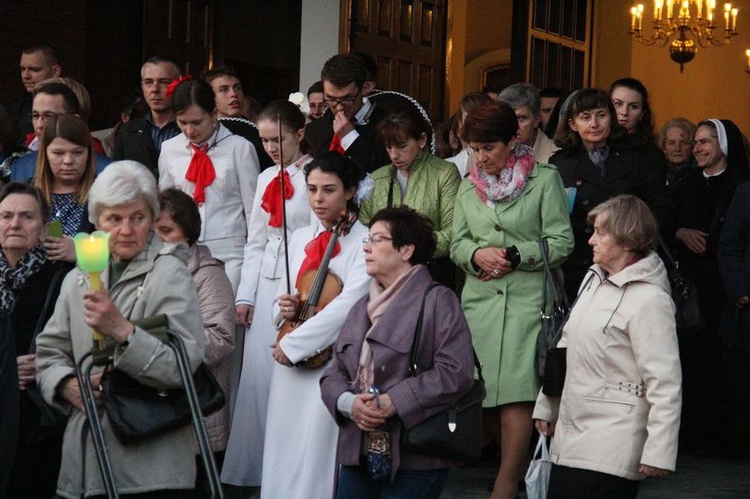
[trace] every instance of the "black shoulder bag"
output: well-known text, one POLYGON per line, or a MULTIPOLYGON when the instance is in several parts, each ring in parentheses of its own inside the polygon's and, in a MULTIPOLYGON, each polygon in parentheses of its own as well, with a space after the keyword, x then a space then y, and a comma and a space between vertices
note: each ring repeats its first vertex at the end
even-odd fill
MULTIPOLYGON (((473 352, 475 366, 479 375, 468 393, 445 409, 411 428, 403 430, 402 445, 406 450, 416 453, 454 461, 475 462, 481 458, 481 434, 482 402, 485 396, 484 380, 481 367, 475 352, 473 352)), ((426 296, 433 287, 440 286, 434 282, 424 293, 411 350, 410 376, 417 376, 421 371, 418 365, 418 348, 421 334, 426 296)))
POLYGON ((549 258, 548 243, 546 238, 542 238, 539 243, 544 269, 544 276, 542 292, 541 327, 537 340, 537 371, 542 381, 542 391, 546 396, 559 397, 562 393, 566 372, 566 363, 567 349, 556 347, 562 335, 562 330, 570 312, 571 308, 562 285, 550 265, 549 258), (548 297, 551 297, 551 311, 548 303, 548 297))
MULTIPOLYGON (((144 385, 118 369, 113 369, 106 372, 102 378, 101 385, 104 396, 104 407, 111 427, 117 438, 124 444, 135 442, 147 437, 168 432, 186 425, 192 422, 190 403, 185 389, 170 389, 162 390, 144 385)), ((225 398, 220 386, 206 365, 202 362, 193 374, 193 378, 200 408, 204 417, 220 409, 225 404, 225 398)), ((169 341, 167 319, 164 315, 133 321, 138 326, 165 343, 169 341)))

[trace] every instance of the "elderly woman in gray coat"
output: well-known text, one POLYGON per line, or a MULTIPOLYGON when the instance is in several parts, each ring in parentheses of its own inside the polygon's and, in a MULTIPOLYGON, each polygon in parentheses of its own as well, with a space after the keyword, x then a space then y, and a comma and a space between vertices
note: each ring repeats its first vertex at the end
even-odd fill
MULTIPOLYGON (((92 329, 102 333, 105 343, 115 343, 114 366, 143 384, 160 389, 182 387, 173 351, 157 339, 132 323, 138 319, 163 314, 167 315, 171 329, 184 340, 191 366, 195 369, 203 359, 204 347, 200 310, 192 279, 186 267, 187 246, 162 244, 153 234, 152 227, 159 210, 154 178, 145 167, 133 161, 122 161, 111 164, 95 181, 89 193, 89 218, 98 229, 109 233, 110 265, 101 275, 105 291, 91 291, 88 275, 77 270, 70 272, 65 279, 52 317, 37 340, 37 381, 46 400, 68 413, 69 419, 63 442, 63 462, 58 482, 58 495, 70 498, 105 494, 91 437, 84 438, 87 431, 79 387, 75 374, 75 362, 92 348, 92 329)), ((111 430, 106 415, 102 415, 103 428, 113 466, 115 482, 121 494, 157 493, 158 497, 189 497, 195 481, 192 428, 188 426, 126 446, 119 442, 111 430)), ((92 381, 97 385, 101 374, 95 374, 92 381)))
POLYGON ((323 401, 340 427, 337 454, 339 469, 337 497, 438 498, 447 480, 450 461, 418 455, 400 448, 400 436, 404 427, 410 428, 442 410, 468 392, 473 382, 474 367, 471 335, 457 298, 446 286, 430 289, 432 279, 424 264, 435 251, 436 239, 430 220, 409 207, 384 208, 371 219, 369 236, 364 241, 366 271, 372 278, 370 292, 354 306, 334 346, 335 358, 320 380, 323 401), (369 476, 361 451, 369 435, 387 428, 391 446, 392 460, 390 480, 380 481, 369 476), (410 353, 422 300, 426 293, 423 323, 418 350, 418 364, 424 369, 414 378, 409 373, 410 353), (376 387, 380 394, 377 399, 369 390, 376 387))

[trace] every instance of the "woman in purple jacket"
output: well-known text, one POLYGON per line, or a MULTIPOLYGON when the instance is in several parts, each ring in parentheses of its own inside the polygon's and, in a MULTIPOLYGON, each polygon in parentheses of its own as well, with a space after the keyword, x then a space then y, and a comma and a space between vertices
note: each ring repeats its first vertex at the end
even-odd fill
POLYGON ((436 239, 431 221, 407 207, 381 209, 371 220, 369 236, 363 240, 367 272, 372 278, 370 292, 354 306, 334 346, 335 358, 321 379, 322 399, 339 426, 337 457, 339 468, 337 498, 374 497, 407 498, 413 497, 438 498, 447 480, 450 461, 414 454, 400 448, 400 436, 403 428, 410 428, 442 410, 468 392, 473 382, 474 367, 471 336, 457 297, 446 287, 429 288, 433 281, 424 264, 435 251, 436 239), (391 448, 391 474, 380 480, 372 477, 362 452, 377 433, 389 440, 391 448), (409 374, 410 351, 422 302, 425 295, 422 331, 418 348, 421 373, 414 377, 409 374))

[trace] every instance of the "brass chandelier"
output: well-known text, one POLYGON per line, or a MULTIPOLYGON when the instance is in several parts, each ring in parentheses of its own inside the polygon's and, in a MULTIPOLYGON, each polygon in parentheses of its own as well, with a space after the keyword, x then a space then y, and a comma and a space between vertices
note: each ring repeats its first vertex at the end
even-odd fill
POLYGON ((738 9, 733 7, 731 3, 724 3, 723 11, 724 34, 716 33, 717 23, 716 0, 654 0, 652 30, 650 34, 643 32, 644 4, 636 4, 631 9, 631 24, 629 32, 634 38, 645 45, 653 45, 666 46, 669 42, 669 51, 671 59, 679 64, 681 74, 684 69, 684 65, 693 59, 699 46, 703 48, 728 44, 737 34, 737 21, 738 9))

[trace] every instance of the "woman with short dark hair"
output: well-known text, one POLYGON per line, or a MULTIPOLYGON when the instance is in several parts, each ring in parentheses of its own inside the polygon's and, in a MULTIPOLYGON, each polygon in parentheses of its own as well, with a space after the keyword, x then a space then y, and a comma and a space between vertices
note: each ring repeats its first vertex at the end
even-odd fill
MULTIPOLYGON (((201 230, 201 221, 198 209, 190 196, 177 189, 171 188, 159 193, 160 213, 154 224, 156 234, 164 243, 186 243, 190 249, 187 261, 187 267, 193 279, 198 298, 203 324, 205 351, 204 362, 215 377, 225 394, 229 394, 229 373, 231 354, 234 348, 235 339, 234 315, 232 307, 234 300, 231 285, 224 271, 224 264, 213 257, 207 247, 196 242, 201 230)), ((221 469, 229 432, 229 404, 225 404, 221 409, 205 418, 205 424, 217 467, 221 469)), ((196 463, 198 474, 197 486, 199 497, 206 496, 205 475, 197 456, 196 463)), ((196 444, 196 453, 200 452, 196 444)))
POLYGON ((452 236, 453 213, 460 177, 454 165, 433 155, 428 146, 433 131, 430 126, 414 106, 404 106, 390 113, 377 127, 380 138, 385 145, 392 163, 382 167, 371 174, 374 184, 372 196, 361 204, 361 221, 368 226, 373 215, 383 208, 406 205, 425 215, 433 222, 437 235, 437 246, 435 252, 427 266, 433 278, 451 287, 455 287, 455 267, 448 258, 452 236))
POLYGON ((611 99, 603 90, 588 88, 572 94, 564 104, 554 141, 562 148, 549 159, 558 169, 571 201, 570 218, 575 238, 575 246, 571 255, 562 265, 565 276, 565 289, 569 299, 573 299, 592 261, 592 252, 587 242, 592 230, 587 223, 588 213, 599 204, 617 194, 633 194, 643 199, 652 210, 668 240, 673 226, 673 208, 666 186, 666 167, 655 167, 641 145, 634 142, 623 127, 618 124, 616 111, 611 99))
POLYGON ((500 445, 502 460, 494 485, 492 499, 516 498, 518 481, 522 479, 528 464, 526 455, 532 431, 531 412, 539 387, 535 366, 536 342, 539 329, 543 290, 543 263, 539 242, 544 237, 548 242, 550 263, 557 268, 572 250, 573 241, 565 194, 560 177, 553 166, 536 162, 530 146, 517 143, 518 120, 512 108, 504 103, 493 102, 482 105, 469 114, 462 131, 473 153, 475 165, 459 188, 454 215, 454 230, 451 257, 467 274, 462 296, 462 304, 473 338, 476 351, 485 373, 487 396, 484 401, 484 420, 491 435, 500 445))
POLYGON ((337 461, 340 466, 338 476, 337 497, 438 498, 447 480, 451 461, 413 454, 401 446, 401 435, 405 428, 410 428, 462 397, 472 385, 474 367, 470 332, 456 296, 442 286, 431 291, 432 280, 425 266, 436 246, 436 237, 430 220, 409 207, 401 206, 380 210, 372 217, 369 235, 363 239, 367 274, 372 277, 369 293, 354 305, 346 320, 347 326, 339 336, 334 346, 335 356, 320 381, 323 401, 339 427, 337 461), (383 426, 387 427, 392 453, 391 475, 378 482, 370 476, 362 452, 369 435, 383 426), (425 368, 416 377, 410 374, 411 351, 403 346, 412 343, 424 296, 423 324, 418 351, 431 353, 419 355, 419 364, 425 368), (377 402, 370 388, 377 388, 379 393, 377 402), (389 366, 386 371, 374 366, 389 366))

